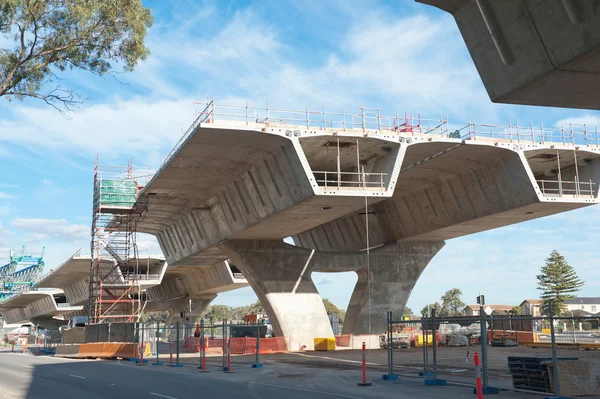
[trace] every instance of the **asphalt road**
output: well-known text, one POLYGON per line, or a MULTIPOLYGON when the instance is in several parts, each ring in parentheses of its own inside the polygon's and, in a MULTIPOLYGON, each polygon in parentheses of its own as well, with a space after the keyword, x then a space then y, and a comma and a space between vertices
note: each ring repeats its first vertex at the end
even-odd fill
POLYGON ((234 380, 220 381, 210 377, 204 378, 197 373, 181 372, 165 368, 153 368, 147 365, 141 367, 127 362, 82 361, 9 353, 0 353, 0 398, 12 398, 43 399, 47 398, 76 399, 133 398, 170 398, 179 399, 197 396, 211 395, 222 398, 243 398, 254 397, 258 398, 285 397, 291 399, 311 397, 317 398, 352 397, 348 395, 333 395, 309 389, 293 388, 271 384, 260 384, 234 380))
MULTIPOLYGON (((357 399, 361 398, 388 399, 403 397, 417 399, 449 398, 464 399, 473 399, 472 388, 452 386, 442 387, 425 387, 421 379, 404 379, 392 382, 382 382, 380 371, 370 371, 369 380, 374 385, 370 387, 357 387, 361 371, 322 368, 310 363, 306 365, 266 364, 263 369, 255 369, 239 364, 233 374, 224 374, 214 365, 210 373, 201 374, 195 365, 187 365, 182 368, 146 365, 142 366, 122 361, 76 360, 7 352, 0 352, 0 399, 88 399, 120 398, 183 399, 199 397, 231 398, 290 399, 314 398, 319 399, 357 399)), ((538 397, 522 394, 504 392, 501 397, 523 399, 538 397)))

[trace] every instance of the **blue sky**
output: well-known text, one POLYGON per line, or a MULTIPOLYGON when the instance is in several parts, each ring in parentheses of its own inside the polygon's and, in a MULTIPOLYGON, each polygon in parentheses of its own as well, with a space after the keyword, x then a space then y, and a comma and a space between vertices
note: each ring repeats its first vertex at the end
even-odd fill
MULTIPOLYGON (((469 117, 480 123, 535 122, 554 127, 568 121, 600 125, 600 112, 491 104, 453 19, 436 9, 409 1, 255 1, 151 1, 143 2, 153 10, 155 23, 147 38, 152 55, 132 73, 101 77, 73 71, 60 76, 89 100, 69 120, 39 102, 8 102, 0 98, 0 265, 7 258, 9 249, 18 250, 23 245, 35 252, 46 246, 46 264, 54 268, 79 248, 89 253, 89 232, 94 158, 98 155, 102 164, 125 165, 130 158, 136 166, 156 168, 191 122, 198 102, 214 95, 222 103, 246 100, 258 106, 268 100, 273 107, 352 109, 362 106, 382 108, 384 113, 393 114, 397 110, 434 117, 447 112, 451 123, 466 124, 469 117)), ((548 253, 555 248, 563 253, 586 283, 581 295, 600 296, 597 250, 599 207, 592 207, 450 241, 425 270, 408 303, 415 312, 454 286, 464 290, 463 300, 469 304, 481 290, 489 303, 518 304, 524 299, 537 297, 535 276, 548 253)), ((356 278, 353 273, 312 275, 321 294, 343 308, 349 300, 356 278)), ((220 295, 214 303, 241 305, 256 300, 250 288, 220 295)), ((158 252, 158 246, 150 237, 141 237, 141 251, 158 252)), ((0 49, 8 44, 6 39, 0 38, 0 49)))

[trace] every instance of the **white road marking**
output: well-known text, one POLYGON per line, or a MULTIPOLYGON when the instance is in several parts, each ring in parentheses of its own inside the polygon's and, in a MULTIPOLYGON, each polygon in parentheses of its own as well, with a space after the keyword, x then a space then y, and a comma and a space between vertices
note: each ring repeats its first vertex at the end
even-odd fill
POLYGON ((254 382, 249 382, 249 384, 265 386, 278 388, 282 388, 288 390, 292 390, 323 395, 343 398, 350 399, 365 399, 361 397, 352 396, 341 394, 327 392, 300 388, 281 385, 264 383, 254 382))
POLYGON ((152 395, 168 399, 176 399, 176 398, 169 396, 164 395, 152 392, 150 392, 150 395, 152 395))
POLYGON ((86 379, 86 377, 76 375, 72 374, 69 374, 69 376, 80 379, 86 379))
MULTIPOLYGON (((351 363, 362 364, 362 361, 345 359, 333 358, 332 357, 320 356, 310 355, 298 353, 289 353, 296 356, 311 358, 319 359, 334 360, 332 361, 351 363)), ((383 366, 385 364, 380 364, 376 363, 366 362, 367 365, 379 366, 383 366)))

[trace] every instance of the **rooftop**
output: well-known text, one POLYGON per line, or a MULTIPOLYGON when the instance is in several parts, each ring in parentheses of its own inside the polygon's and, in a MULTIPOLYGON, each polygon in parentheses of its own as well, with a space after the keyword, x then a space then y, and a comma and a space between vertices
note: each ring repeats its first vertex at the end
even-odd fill
MULTIPOLYGON (((493 310, 511 310, 515 306, 509 305, 486 305, 488 304, 484 305, 484 308, 488 308, 488 307, 493 310)), ((480 306, 479 304, 475 305, 467 305, 466 308, 469 308, 473 310, 478 310, 480 306)))
POLYGON ((572 299, 565 302, 567 304, 571 304, 575 305, 579 304, 583 305, 588 304, 600 304, 600 297, 577 297, 572 299))

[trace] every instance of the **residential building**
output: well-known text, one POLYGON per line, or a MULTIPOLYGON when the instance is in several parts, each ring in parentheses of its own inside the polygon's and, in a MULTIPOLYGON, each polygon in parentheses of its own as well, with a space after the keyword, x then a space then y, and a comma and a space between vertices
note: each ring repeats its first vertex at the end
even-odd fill
POLYGON ((539 299, 526 299, 519 305, 521 309, 521 314, 530 316, 537 317, 541 316, 541 312, 540 308, 542 301, 539 299))
POLYGON ((571 312, 576 310, 580 310, 594 314, 600 312, 600 297, 577 297, 572 299, 565 302, 567 311, 571 312))
MULTIPOLYGON (((493 311, 504 311, 508 312, 513 309, 513 306, 505 305, 484 305, 484 312, 488 315, 492 314, 493 311)), ((480 313, 480 305, 467 305, 464 310, 466 316, 478 316, 480 313)))

